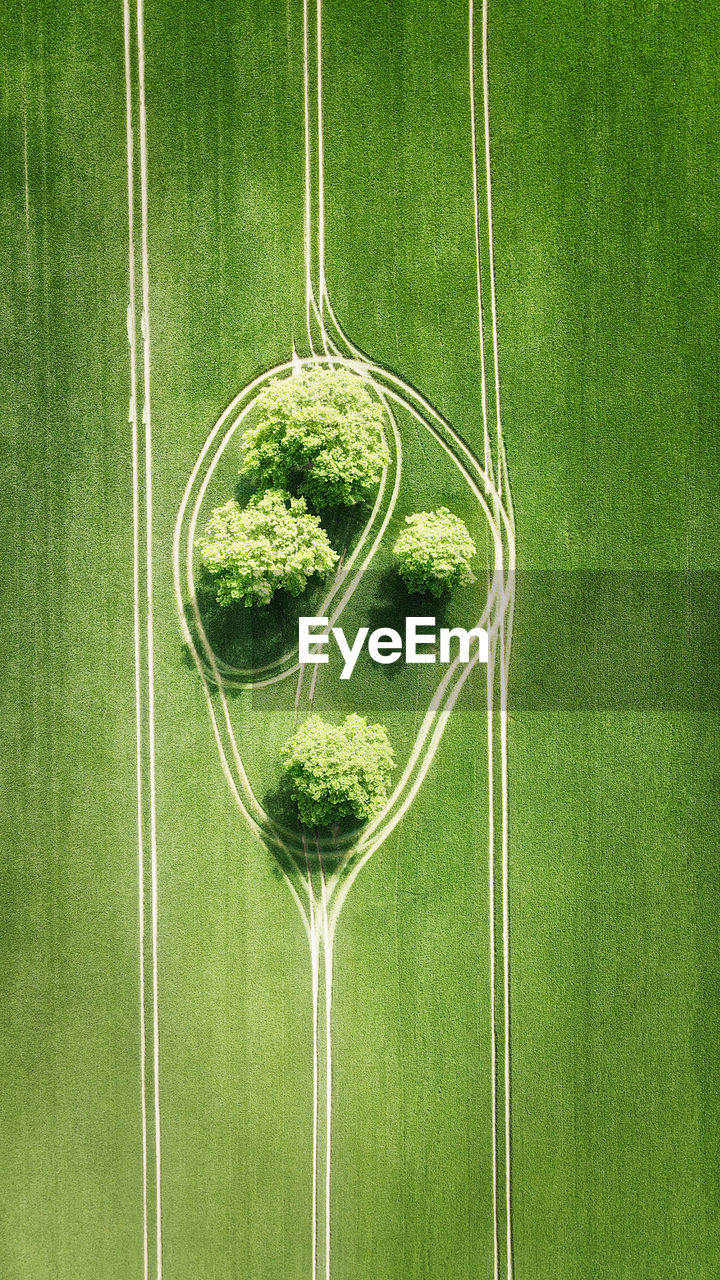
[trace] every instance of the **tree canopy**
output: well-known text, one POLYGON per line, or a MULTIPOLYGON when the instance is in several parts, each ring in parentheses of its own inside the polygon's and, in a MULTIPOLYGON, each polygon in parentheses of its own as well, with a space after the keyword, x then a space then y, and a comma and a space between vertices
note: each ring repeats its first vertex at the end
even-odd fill
POLYGON ((430 594, 439 597, 458 586, 470 584, 475 579, 469 564, 478 550, 464 522, 444 506, 434 511, 417 513, 406 517, 405 528, 396 540, 393 551, 399 574, 410 591, 430 594))
POLYGON ((246 606, 269 604, 277 590, 284 589, 295 597, 303 592, 311 575, 326 576, 333 568, 338 558, 318 517, 309 513, 304 498, 295 498, 283 490, 269 489, 252 497, 244 509, 234 499, 213 511, 202 536, 196 542, 204 567, 213 579, 218 604, 225 606, 241 601, 246 606))
POLYGON ((365 718, 355 714, 349 714, 341 725, 328 723, 314 713, 299 728, 282 749, 282 762, 293 784, 293 798, 297 804, 300 820, 306 826, 329 826, 349 816, 364 822, 379 812, 386 800, 389 777, 394 766, 394 756, 386 728, 381 724, 369 724, 365 718))
POLYGON ((330 506, 352 506, 369 498, 377 487, 390 456, 383 429, 384 410, 359 377, 342 368, 329 371, 313 365, 290 377, 273 380, 257 401, 258 424, 248 429, 243 435, 244 457, 241 472, 263 484, 287 489, 302 494, 317 511, 330 506))

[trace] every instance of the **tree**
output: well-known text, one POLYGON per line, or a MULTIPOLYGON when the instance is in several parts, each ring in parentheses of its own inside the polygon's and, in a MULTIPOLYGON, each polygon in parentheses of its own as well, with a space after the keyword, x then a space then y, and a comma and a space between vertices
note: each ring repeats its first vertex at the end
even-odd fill
POLYGON ((241 473, 257 480, 260 484, 285 488, 305 496, 316 510, 334 506, 352 506, 369 498, 377 487, 390 457, 383 429, 383 409, 379 402, 372 398, 361 378, 344 369, 328 371, 314 365, 290 377, 273 380, 257 402, 258 424, 243 433, 244 457, 241 473))
POLYGON ((431 594, 438 597, 460 585, 468 585, 475 580, 469 563, 478 551, 464 522, 444 506, 434 511, 416 513, 405 518, 406 527, 396 540, 393 551, 399 574, 410 591, 431 594))
POLYGON ((386 729, 382 724, 369 724, 365 718, 355 714, 349 714, 341 725, 328 723, 314 713, 301 726, 285 745, 281 756, 284 767, 293 784, 293 798, 297 804, 301 822, 307 826, 329 826, 349 816, 364 822, 379 812, 386 800, 389 777, 394 765, 394 756, 386 729))
POLYGON ((225 607, 241 600, 245 606, 268 604, 277 590, 284 589, 294 596, 302 594, 311 576, 326 576, 333 568, 338 558, 318 517, 308 513, 305 499, 292 497, 282 490, 269 489, 252 497, 243 509, 234 499, 213 511, 203 534, 196 542, 204 567, 214 580, 217 603, 225 607))

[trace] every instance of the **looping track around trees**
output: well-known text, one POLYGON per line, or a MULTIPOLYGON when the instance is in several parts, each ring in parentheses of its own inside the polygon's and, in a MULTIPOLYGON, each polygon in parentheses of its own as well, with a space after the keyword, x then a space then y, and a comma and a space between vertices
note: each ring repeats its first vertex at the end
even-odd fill
MULTIPOLYGON (((176 522, 173 550, 173 567, 177 606, 184 638, 192 654, 202 680, 217 741, 227 773, 232 776, 233 791, 245 819, 274 847, 302 859, 302 841, 292 832, 278 826, 261 805, 250 785, 237 743, 226 693, 228 678, 220 666, 205 629, 197 599, 194 580, 194 545, 198 516, 210 478, 225 448, 256 402, 262 387, 273 378, 291 372, 291 362, 275 367, 248 385, 233 401, 208 436, 189 479, 176 522), (219 713, 212 698, 215 692, 219 702, 219 713)), ((349 368, 372 383, 383 395, 402 405, 440 444, 466 480, 487 519, 494 547, 493 573, 486 607, 475 625, 488 626, 491 638, 497 633, 505 613, 514 562, 511 557, 506 570, 504 542, 511 529, 488 475, 450 426, 405 383, 374 364, 334 355, 309 357, 303 364, 318 363, 349 368), (502 524, 495 520, 494 509, 503 512, 502 524)), ((399 819, 417 791, 413 789, 418 769, 424 777, 455 701, 476 660, 464 665, 456 658, 437 687, 403 777, 380 815, 350 845, 365 851, 371 838, 376 849, 399 819), (399 805, 403 812, 393 815, 399 805)), ((370 550, 333 611, 332 621, 336 621, 364 574, 384 534, 397 497, 401 453, 397 425, 393 422, 396 444, 395 476, 391 496, 370 550)), ((241 687, 260 688, 286 679, 300 669, 296 660, 279 673, 269 678, 260 669, 257 680, 244 679, 241 687)), ((377 503, 358 545, 362 546, 380 512, 377 503)), ((331 588, 327 601, 332 604, 345 580, 346 575, 331 588)), ((325 851, 334 852, 338 847, 335 841, 325 851)))

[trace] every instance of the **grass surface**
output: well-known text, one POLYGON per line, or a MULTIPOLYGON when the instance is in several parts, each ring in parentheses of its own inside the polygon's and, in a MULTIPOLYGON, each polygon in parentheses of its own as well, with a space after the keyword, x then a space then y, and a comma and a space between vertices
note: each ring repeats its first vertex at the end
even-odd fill
POLYGON ((3 13, 2 168, 2 312, 3 370, 2 425, 3 664, 2 839, 0 958, 3 998, 0 1006, 2 1166, 0 1269, 7 1277, 128 1277, 142 1267, 138 986, 132 613, 128 574, 131 558, 126 307, 127 281, 122 42, 116 15, 98 6, 70 10, 29 4, 3 13), (27 124, 27 205, 25 191, 24 120, 27 124))
MULTIPOLYGON (((9 71, 3 89, 3 337, 6 345, 3 486, 5 719, 2 903, 2 1270, 12 1280, 142 1276, 142 1233, 133 672, 124 71, 121 11, 26 2, 23 15, 5 12, 9 71)), ((155 526, 160 1009, 164 1267, 167 1280, 310 1276, 310 972, 300 919, 266 852, 244 829, 222 775, 199 682, 181 643, 169 569, 174 519, 190 468, 211 426, 240 386, 287 356, 304 323, 301 9, 297 4, 196 6, 152 0, 146 11, 155 526)), ((514 1, 489 13, 495 238, 504 419, 522 568, 549 571, 718 569, 717 308, 711 279, 718 209, 717 31, 699 8, 622 9, 514 1)), ((714 1280, 719 1268, 717 1143, 717 712, 632 706, 513 708, 510 741, 514 1225, 517 1280, 714 1280)), ((333 1275, 338 1280, 492 1275, 487 887, 483 708, 461 701, 418 799, 347 899, 336 942, 333 1275)), ((454 0, 325 2, 325 96, 328 286, 351 339, 428 396, 479 453, 481 437, 465 8, 454 0)), ((259 776, 271 765, 264 749, 288 716, 251 695, 241 747, 259 776)), ((520 584, 513 663, 518 683, 548 662, 520 584)), ((392 703, 393 677, 373 672, 369 710, 407 732, 413 717, 392 703)), ((443 475, 410 444, 412 497, 446 499, 443 475)), ((553 675, 561 702, 588 660, 584 647, 553 675)), ((611 627, 633 624, 639 604, 619 598, 611 627)), ((598 664, 618 643, 599 634, 589 650, 598 664)), ((331 684, 320 685, 323 713, 332 711, 331 684)))

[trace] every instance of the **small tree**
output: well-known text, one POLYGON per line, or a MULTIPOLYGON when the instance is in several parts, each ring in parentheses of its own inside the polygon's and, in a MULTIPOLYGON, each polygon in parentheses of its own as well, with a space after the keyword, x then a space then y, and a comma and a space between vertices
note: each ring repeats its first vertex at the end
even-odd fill
POLYGON ((432 512, 422 512, 406 517, 406 527, 396 540, 393 550, 399 574, 410 591, 430 594, 439 597, 458 586, 470 584, 475 579, 469 564, 478 550, 464 522, 444 506, 432 512))
POLYGON ((301 822, 307 826, 329 826, 349 816, 364 822, 374 816, 386 802, 389 777, 394 765, 394 756, 386 729, 382 724, 368 724, 366 719, 356 714, 349 714, 341 725, 329 724, 313 713, 284 746, 281 757, 286 771, 293 783, 293 798, 297 804, 301 822))
POLYGON ((257 400, 258 425, 247 430, 243 438, 245 453, 241 473, 255 479, 261 484, 286 488, 304 495, 317 510, 332 506, 351 506, 368 499, 376 488, 389 461, 389 453, 383 430, 383 409, 379 402, 372 398, 361 379, 347 370, 326 371, 318 367, 310 367, 293 376, 274 380, 257 400))
POLYGON ((213 511, 203 534, 196 542, 204 567, 213 578, 218 605, 227 606, 240 601, 246 606, 269 604, 277 590, 284 589, 295 597, 303 592, 311 576, 326 576, 333 568, 338 558, 318 517, 308 513, 305 499, 292 497, 282 490, 270 489, 253 496, 244 509, 234 500, 213 511))

